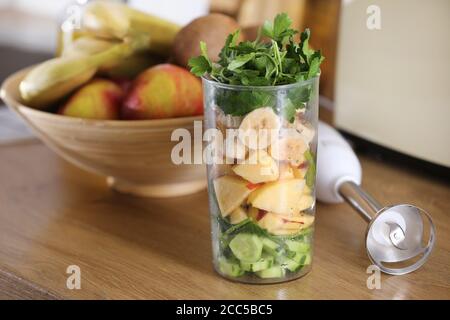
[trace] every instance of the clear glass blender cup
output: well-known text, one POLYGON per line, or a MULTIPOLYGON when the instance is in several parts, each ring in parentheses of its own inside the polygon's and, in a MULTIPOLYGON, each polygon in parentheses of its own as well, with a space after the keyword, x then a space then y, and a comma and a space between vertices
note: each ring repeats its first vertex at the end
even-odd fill
POLYGON ((276 283, 298 278, 309 272, 312 262, 315 206, 315 190, 319 76, 309 80, 287 85, 258 87, 222 84, 207 78, 203 78, 205 109, 205 128, 208 133, 208 185, 214 264, 215 270, 225 278, 245 283, 276 283))

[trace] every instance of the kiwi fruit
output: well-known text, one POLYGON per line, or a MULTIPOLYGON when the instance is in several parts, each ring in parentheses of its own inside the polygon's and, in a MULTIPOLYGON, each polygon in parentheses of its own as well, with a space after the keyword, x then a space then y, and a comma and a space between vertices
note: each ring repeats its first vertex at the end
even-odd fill
MULTIPOLYGON (((204 41, 207 45, 209 58, 213 61, 219 61, 219 54, 226 40, 227 36, 240 28, 240 27, 236 20, 228 16, 222 14, 214 13, 195 19, 180 31, 175 38, 172 55, 173 62, 183 67, 188 68, 188 62, 190 58, 200 55, 200 50, 199 45, 200 41, 204 41)), ((240 36, 239 42, 244 40, 242 33, 240 36)))

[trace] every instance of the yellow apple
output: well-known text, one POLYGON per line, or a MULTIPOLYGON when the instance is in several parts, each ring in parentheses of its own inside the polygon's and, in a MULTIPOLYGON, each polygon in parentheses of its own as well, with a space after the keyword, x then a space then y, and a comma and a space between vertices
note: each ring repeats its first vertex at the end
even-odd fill
POLYGON ((314 216, 305 214, 300 214, 301 218, 299 222, 295 222, 291 221, 287 222, 284 224, 279 228, 272 229, 270 232, 275 235, 290 235, 295 234, 306 228, 310 227, 313 224, 314 220, 314 216))
POLYGON ((235 174, 233 170, 232 169, 232 165, 226 164, 215 164, 211 166, 210 170, 210 174, 214 179, 225 175, 230 175, 235 176, 235 174))
POLYGON ((314 198, 310 195, 304 194, 306 195, 301 196, 300 200, 299 201, 298 207, 300 211, 302 211, 308 209, 312 206, 314 202, 314 198))
POLYGON ((292 167, 293 173, 295 177, 296 178, 300 179, 304 179, 306 175, 307 169, 308 168, 296 167, 292 167))
POLYGON ((292 167, 289 164, 280 162, 282 163, 279 163, 279 179, 292 179, 297 177, 294 175, 294 171, 292 167))
POLYGON ((250 182, 255 184, 277 180, 279 176, 279 172, 278 167, 274 159, 268 155, 267 151, 261 150, 256 150, 250 152, 248 159, 246 159, 244 163, 240 164, 233 167, 233 171, 238 175, 250 182))
POLYGON ((303 192, 304 194, 305 195, 312 195, 312 191, 306 184, 303 192))
POLYGON ((274 182, 270 182, 260 187, 251 193, 248 199, 248 201, 253 207, 278 214, 290 215, 301 212, 300 206, 301 204, 299 200, 302 195, 305 184, 305 181, 301 179, 290 179, 288 180, 281 180, 274 182))
POLYGON ((252 191, 248 186, 248 182, 241 178, 236 176, 232 176, 226 175, 218 178, 213 181, 214 188, 219 207, 221 211, 222 216, 224 217, 228 216, 231 212, 240 206, 252 191))
POLYGON ((248 218, 245 209, 240 206, 241 207, 239 207, 232 211, 229 217, 230 223, 233 224, 237 224, 247 219, 248 218))
POLYGON ((298 213, 290 215, 282 215, 274 213, 251 207, 249 210, 248 215, 251 219, 257 223, 261 228, 266 229, 270 233, 278 235, 279 234, 293 234, 298 232, 303 229, 308 228, 312 224, 314 220, 313 216, 302 213, 298 213))

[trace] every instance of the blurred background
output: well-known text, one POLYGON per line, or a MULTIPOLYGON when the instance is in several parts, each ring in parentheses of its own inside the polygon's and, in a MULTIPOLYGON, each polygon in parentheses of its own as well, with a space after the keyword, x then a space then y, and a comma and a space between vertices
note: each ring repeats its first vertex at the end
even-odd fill
MULTIPOLYGON (((263 0, 130 0, 125 2, 134 7, 184 25, 196 18, 209 12, 220 12, 234 17, 248 34, 256 34, 258 28, 265 19, 272 19, 279 12, 287 12, 294 21, 294 27, 298 29, 309 27, 312 31, 312 46, 321 48, 326 59, 322 69, 321 88, 321 118, 334 125, 357 141, 361 140, 448 170, 450 166, 450 88, 450 0, 379 0, 375 1, 359 0, 285 0, 281 1, 263 0), (379 9, 380 28, 370 29, 367 22, 374 17, 373 4, 379 9)), ((44 60, 52 56, 57 48, 59 27, 74 4, 82 4, 88 0, 0 0, 0 81, 19 69, 44 60)), ((0 106, 0 141, 25 134, 25 130, 6 112, 6 108, 0 106)))

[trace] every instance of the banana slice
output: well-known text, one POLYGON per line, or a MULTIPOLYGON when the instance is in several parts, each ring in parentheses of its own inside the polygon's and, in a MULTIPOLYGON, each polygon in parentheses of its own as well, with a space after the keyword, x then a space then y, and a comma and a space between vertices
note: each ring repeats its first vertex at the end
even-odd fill
POLYGON ((315 131, 310 123, 303 123, 300 121, 296 122, 295 126, 297 130, 300 133, 304 139, 306 143, 306 144, 310 144, 313 139, 314 139, 315 135, 315 131))
POLYGON ((270 147, 270 153, 273 158, 280 161, 289 161, 291 165, 295 167, 301 165, 305 160, 304 153, 308 147, 302 135, 301 135, 294 129, 288 129, 284 135, 278 139, 274 141, 270 147))
POLYGON ((271 107, 263 107, 255 110, 246 115, 239 128, 239 137, 244 145, 254 150, 259 149, 264 149, 271 145, 272 141, 274 141, 278 135, 278 132, 280 128, 280 120, 271 107))
POLYGON ((224 142, 224 149, 225 153, 224 155, 225 159, 232 159, 243 160, 246 158, 247 150, 238 137, 231 134, 229 135, 228 135, 224 142))

